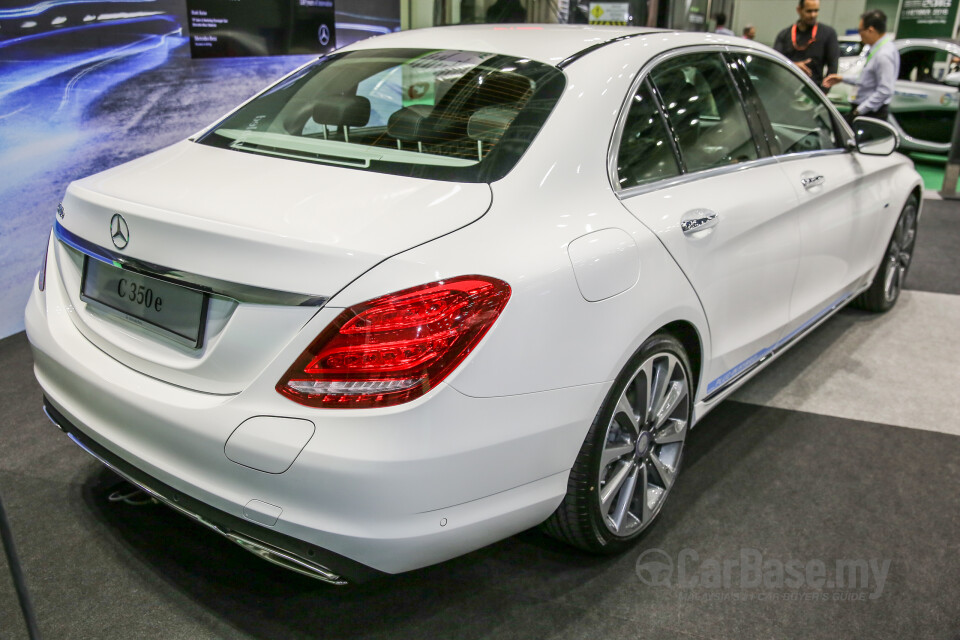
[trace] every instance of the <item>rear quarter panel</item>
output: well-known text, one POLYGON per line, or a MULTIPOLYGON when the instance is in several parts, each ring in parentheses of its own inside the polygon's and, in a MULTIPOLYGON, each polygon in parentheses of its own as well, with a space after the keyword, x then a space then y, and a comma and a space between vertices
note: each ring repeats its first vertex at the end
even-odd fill
POLYGON ((612 190, 607 173, 607 155, 616 119, 633 78, 650 54, 628 40, 599 49, 565 69, 567 84, 565 94, 523 159, 509 175, 492 185, 494 202, 485 217, 460 230, 390 258, 347 287, 328 304, 342 308, 402 288, 457 275, 480 274, 501 278, 512 286, 512 296, 500 319, 472 355, 447 381, 460 392, 475 397, 505 396, 611 381, 646 338, 663 325, 685 319, 696 328, 706 355, 711 347, 702 308, 685 277, 654 234, 628 213, 612 190), (569 243, 591 232, 617 228, 630 236, 639 250, 639 276, 628 290, 591 303, 581 294, 568 252, 569 243))

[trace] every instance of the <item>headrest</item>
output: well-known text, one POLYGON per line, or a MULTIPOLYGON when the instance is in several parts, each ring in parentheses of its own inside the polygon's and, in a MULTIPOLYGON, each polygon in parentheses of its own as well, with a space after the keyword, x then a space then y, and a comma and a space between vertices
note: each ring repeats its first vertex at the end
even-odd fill
POLYGON ((495 71, 481 76, 473 98, 475 106, 480 108, 507 104, 522 101, 532 89, 530 80, 520 75, 514 73, 495 71))
POLYGON ((510 125, 519 112, 517 108, 509 106, 492 106, 479 109, 469 118, 467 129, 468 136, 472 139, 487 142, 495 142, 499 140, 510 125))
POLYGON ((390 115, 387 125, 387 132, 389 136, 407 142, 422 141, 427 129, 425 122, 432 109, 429 105, 416 105, 409 107, 404 107, 390 115))
POLYGON ((360 96, 323 96, 316 101, 313 110, 313 120, 319 124, 339 126, 350 126, 354 127, 365 126, 369 121, 371 109, 370 102, 367 98, 360 96))

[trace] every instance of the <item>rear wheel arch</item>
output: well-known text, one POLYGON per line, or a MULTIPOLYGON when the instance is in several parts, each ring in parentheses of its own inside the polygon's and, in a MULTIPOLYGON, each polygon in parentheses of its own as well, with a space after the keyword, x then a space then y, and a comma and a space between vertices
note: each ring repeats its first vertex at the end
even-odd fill
POLYGON ((653 332, 651 335, 664 332, 673 335, 683 346, 689 358, 691 370, 692 397, 696 397, 696 393, 699 386, 701 373, 703 369, 703 345, 700 334, 694 324, 685 320, 677 320, 667 324, 653 332))
POLYGON ((916 198, 918 209, 918 217, 920 210, 920 205, 923 199, 923 189, 921 185, 916 185, 911 193, 904 202, 904 206, 911 198, 916 198))
MULTIPOLYGON (((620 552, 632 545, 656 519, 675 480, 681 464, 683 443, 692 422, 694 401, 692 368, 686 348, 677 334, 662 328, 649 336, 628 360, 605 396, 579 450, 568 477, 567 492, 555 511, 541 526, 547 534, 585 551, 604 554, 620 552)), ((670 323, 671 328, 690 337, 693 327, 670 323)))

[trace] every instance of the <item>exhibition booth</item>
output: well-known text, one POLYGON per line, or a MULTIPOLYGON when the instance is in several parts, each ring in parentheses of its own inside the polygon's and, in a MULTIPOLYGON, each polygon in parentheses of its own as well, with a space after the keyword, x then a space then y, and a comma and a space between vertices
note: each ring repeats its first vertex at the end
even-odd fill
POLYGON ((960 269, 960 148, 960 0, 632 0, 623 3, 532 0, 55 0, 0 8, 0 535, 0 638, 561 638, 681 635, 695 637, 949 637, 960 626, 957 491, 960 481, 959 371, 960 269), (813 6, 839 36, 838 86, 811 81, 809 71, 767 46, 813 6), (883 49, 897 62, 888 117, 856 117, 866 71, 883 49), (863 36, 874 8, 885 17, 886 38, 863 36))

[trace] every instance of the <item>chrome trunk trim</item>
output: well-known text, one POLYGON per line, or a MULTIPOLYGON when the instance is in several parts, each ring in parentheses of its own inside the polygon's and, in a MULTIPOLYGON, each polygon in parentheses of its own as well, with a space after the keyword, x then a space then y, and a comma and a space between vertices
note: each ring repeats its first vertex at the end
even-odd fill
POLYGON ((116 267, 174 283, 209 294, 228 298, 244 303, 289 306, 309 306, 322 307, 330 297, 275 290, 231 282, 176 270, 143 261, 123 255, 85 240, 63 227, 58 220, 54 222, 54 235, 64 246, 85 256, 116 267))

